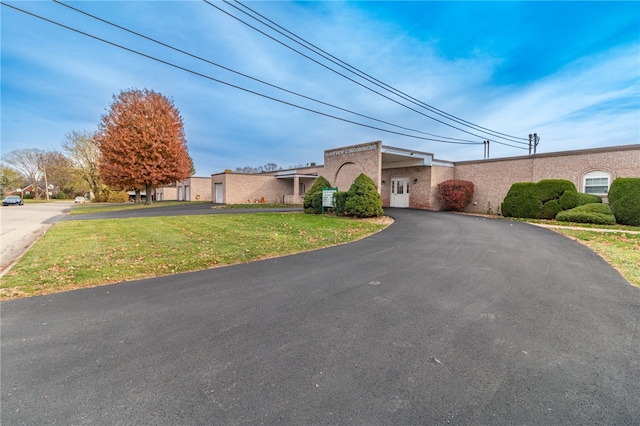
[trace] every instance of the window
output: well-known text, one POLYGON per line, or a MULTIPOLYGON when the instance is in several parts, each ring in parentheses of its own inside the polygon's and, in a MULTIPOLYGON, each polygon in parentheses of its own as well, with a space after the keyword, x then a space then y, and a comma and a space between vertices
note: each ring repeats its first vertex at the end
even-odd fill
POLYGON ((610 177, 608 173, 599 171, 588 172, 584 177, 584 192, 590 194, 604 195, 608 194, 609 187, 610 181, 610 177))

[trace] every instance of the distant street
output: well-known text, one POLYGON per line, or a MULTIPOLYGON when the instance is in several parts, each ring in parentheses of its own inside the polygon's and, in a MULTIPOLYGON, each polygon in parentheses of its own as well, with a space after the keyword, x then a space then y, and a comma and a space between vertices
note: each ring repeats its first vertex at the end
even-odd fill
POLYGON ((523 223, 439 212, 387 209, 396 220, 388 229, 358 242, 305 253, 215 269, 2 302, 0 312, 2 354, 0 423, 8 425, 36 424, 291 425, 550 425, 632 425, 640 419, 640 289, 632 286, 591 250, 550 230, 523 223))
POLYGON ((22 206, 4 206, 0 208, 1 247, 0 256, 0 274, 11 263, 24 253, 25 249, 35 242, 53 223, 63 217, 63 213, 68 210, 73 206, 73 202, 56 202, 46 203, 26 203, 22 206))

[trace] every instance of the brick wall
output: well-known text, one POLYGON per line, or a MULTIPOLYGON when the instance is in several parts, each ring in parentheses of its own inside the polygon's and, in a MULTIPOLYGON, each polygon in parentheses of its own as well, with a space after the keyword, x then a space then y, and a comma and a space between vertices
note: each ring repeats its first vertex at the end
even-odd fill
POLYGON ((191 177, 176 183, 177 197, 182 201, 212 201, 211 184, 211 179, 208 177, 191 177))
POLYGON ((579 192, 584 191, 584 175, 592 171, 602 171, 610 173, 611 181, 618 177, 640 177, 640 145, 628 145, 624 146, 580 151, 571 151, 537 155, 515 158, 461 162, 455 162, 455 179, 467 180, 473 182, 475 186, 473 204, 466 209, 471 212, 479 212, 484 213, 490 210, 496 214, 500 205, 512 184, 516 182, 535 182, 545 179, 565 179, 574 183, 579 192))
MULTIPOLYGON (((304 194, 312 185, 316 178, 300 177, 298 181, 304 187, 298 196, 294 198, 294 178, 277 178, 278 171, 268 173, 256 174, 224 173, 212 175, 209 184, 213 202, 217 203, 234 204, 259 201, 264 197, 265 203, 280 203, 285 202, 302 203, 302 198, 304 194), (224 200, 217 200, 215 190, 216 183, 223 185, 224 200)), ((310 166, 294 170, 297 174, 306 175, 321 174, 324 166, 310 166)))
POLYGON ((381 187, 381 141, 372 142, 344 147, 337 149, 326 150, 324 154, 324 169, 321 173, 333 186, 337 186, 342 191, 347 191, 355 179, 359 174, 364 173, 371 178, 379 191, 381 187))
POLYGON ((431 209, 430 200, 432 167, 428 166, 417 167, 395 168, 382 170, 382 179, 384 182, 381 186, 381 195, 383 207, 389 207, 391 203, 391 183, 393 178, 408 178, 409 182, 408 186, 409 190, 409 208, 431 209), (417 179, 417 182, 413 182, 417 179))

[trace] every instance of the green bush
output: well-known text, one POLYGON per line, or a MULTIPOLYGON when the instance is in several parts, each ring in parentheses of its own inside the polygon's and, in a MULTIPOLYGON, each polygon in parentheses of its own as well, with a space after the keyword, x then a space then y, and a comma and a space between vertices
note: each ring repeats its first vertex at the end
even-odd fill
POLYGON ((348 196, 348 192, 344 191, 339 191, 334 194, 334 211, 336 215, 341 215, 345 214, 345 207, 348 196))
POLYGON ((345 214, 361 217, 371 217, 380 216, 384 214, 382 207, 382 203, 380 195, 377 190, 375 185, 369 177, 362 173, 356 179, 348 191, 347 198, 345 204, 345 214))
POLYGON ((564 210, 569 210, 579 206, 580 204, 579 194, 576 191, 566 190, 559 199, 559 203, 563 211, 564 210))
POLYGON ((60 200, 64 200, 68 199, 67 195, 63 192, 59 192, 53 197, 56 199, 60 200))
POLYGON ((540 219, 554 219, 558 213, 563 210, 559 201, 555 199, 547 202, 543 204, 540 215, 540 219))
POLYGON ((568 210, 582 205, 596 203, 602 203, 602 199, 600 196, 592 194, 579 193, 572 190, 566 190, 562 195, 559 200, 560 205, 563 210, 568 210))
POLYGON ((545 203, 551 200, 558 199, 562 196, 565 191, 572 191, 577 192, 575 185, 571 181, 559 179, 546 179, 540 181, 536 183, 537 188, 539 192, 540 202, 545 203))
POLYGON ((504 217, 531 218, 539 218, 542 205, 536 183, 530 182, 520 182, 512 185, 501 205, 501 212, 504 217))
POLYGON ((613 214, 609 205, 601 203, 592 203, 583 205, 570 210, 563 211, 557 214, 556 220, 560 221, 609 225, 613 225, 616 223, 616 219, 613 214))
POLYGON ((587 204, 602 203, 602 197, 599 196, 594 194, 578 193, 578 206, 586 205, 587 204))
POLYGON ((640 226, 640 178, 617 178, 612 183, 608 195, 608 199, 616 219, 617 223, 632 226, 640 226))
POLYGON ((322 188, 331 186, 328 180, 322 176, 318 176, 315 180, 311 187, 304 196, 303 204, 303 208, 305 213, 314 214, 322 214, 322 188))

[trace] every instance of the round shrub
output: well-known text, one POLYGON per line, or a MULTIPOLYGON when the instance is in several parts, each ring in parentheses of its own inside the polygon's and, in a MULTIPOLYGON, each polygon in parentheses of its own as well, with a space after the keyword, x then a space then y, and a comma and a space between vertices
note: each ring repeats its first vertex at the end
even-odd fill
POLYGON ((539 192, 536 183, 530 182, 520 182, 512 185, 501 205, 501 209, 502 215, 506 217, 527 218, 538 218, 540 214, 542 203, 539 196, 539 192))
POLYGON ((67 195, 64 192, 60 191, 53 197, 56 199, 60 200, 64 200, 68 199, 67 195))
POLYGON ((547 202, 543 204, 540 215, 540 219, 554 219, 558 213, 563 210, 561 206, 559 201, 554 199, 547 202))
POLYGON ((461 211, 470 203, 473 197, 474 189, 474 185, 472 182, 463 180, 447 180, 437 185, 436 190, 436 198, 443 210, 461 211))
POLYGON ((331 186, 328 180, 322 176, 318 176, 310 188, 304 196, 303 204, 303 208, 305 213, 314 214, 321 214, 322 210, 322 188, 331 186))
POLYGON ((536 183, 539 193, 540 200, 543 204, 550 200, 559 199, 565 191, 572 191, 577 192, 575 185, 571 181, 559 179, 546 179, 540 181, 536 183))
POLYGON ((616 223, 616 219, 613 214, 609 205, 601 203, 592 203, 583 205, 570 210, 563 211, 557 214, 556 220, 561 221, 569 222, 586 223, 608 225, 613 225, 616 223))
POLYGON ((609 191, 608 198, 610 204, 616 219, 617 223, 632 226, 640 226, 640 178, 617 178, 612 183, 609 191))
POLYGON ((559 199, 559 203, 562 209, 563 210, 567 210, 575 208, 579 205, 579 197, 578 192, 574 191, 566 190, 559 199))
POLYGON ((348 191, 347 198, 345 204, 345 214, 361 217, 371 217, 380 216, 384 214, 382 207, 382 201, 374 183, 369 177, 362 173, 356 179, 348 191))

